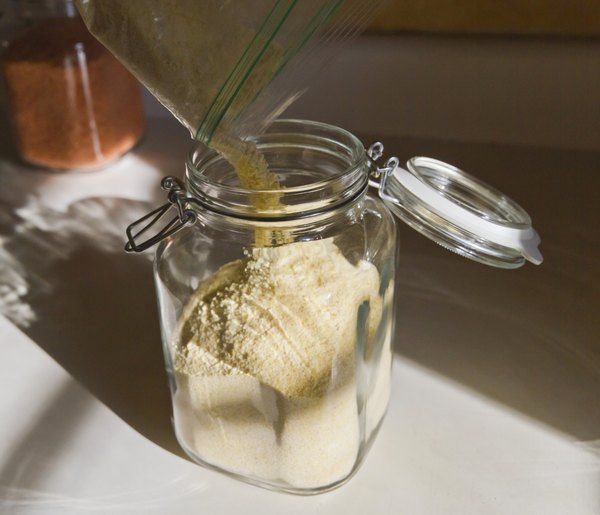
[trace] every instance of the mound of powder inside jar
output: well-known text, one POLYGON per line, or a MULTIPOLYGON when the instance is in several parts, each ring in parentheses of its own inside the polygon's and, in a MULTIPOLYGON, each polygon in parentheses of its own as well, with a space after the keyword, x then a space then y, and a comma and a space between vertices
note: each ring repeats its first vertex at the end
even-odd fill
POLYGON ((87 168, 98 167, 115 159, 133 147, 142 134, 144 122, 138 83, 121 64, 89 33, 80 18, 49 18, 36 24, 11 41, 2 58, 3 70, 11 107, 11 115, 18 146, 23 159, 34 164, 56 169, 87 168))
MULTIPOLYGON (((177 391, 175 395, 175 425, 180 441, 189 452, 209 464, 252 477, 276 479, 295 488, 308 488, 332 484, 346 477, 355 465, 359 449, 360 437, 356 376, 356 343, 359 338, 371 345, 381 318, 382 301, 379 295, 379 273, 372 264, 362 261, 353 266, 330 240, 322 240, 254 250, 248 258, 229 263, 200 285, 184 310, 173 343, 177 391), (369 314, 360 321, 360 310, 369 314)), ((383 380, 374 398, 373 420, 381 420, 387 401, 390 385, 383 380)), ((384 378, 389 376, 389 355, 384 355, 385 364, 376 368, 384 378)))

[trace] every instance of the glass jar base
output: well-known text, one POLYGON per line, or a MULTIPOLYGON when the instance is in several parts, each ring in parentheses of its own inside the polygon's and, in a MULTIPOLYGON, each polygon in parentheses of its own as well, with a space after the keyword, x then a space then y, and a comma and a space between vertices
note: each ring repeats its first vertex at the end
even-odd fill
POLYGON ((176 429, 174 428, 176 438, 180 446, 183 450, 194 462, 203 467, 242 482, 265 489, 277 492, 303 496, 310 496, 322 494, 335 490, 350 481, 359 470, 363 462, 379 431, 385 417, 384 416, 373 430, 365 444, 360 447, 357 459, 354 465, 348 474, 341 479, 332 483, 322 486, 310 488, 300 488, 284 483, 277 483, 237 473, 212 464, 204 460, 188 447, 183 440, 176 429))

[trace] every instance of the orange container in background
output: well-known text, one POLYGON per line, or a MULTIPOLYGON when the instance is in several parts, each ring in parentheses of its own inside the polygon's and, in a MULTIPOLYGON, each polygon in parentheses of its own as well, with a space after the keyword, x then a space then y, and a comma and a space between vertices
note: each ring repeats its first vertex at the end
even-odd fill
POLYGON ((12 123, 18 148, 23 159, 32 164, 54 169, 98 168, 113 161, 131 149, 139 140, 143 132, 144 118, 138 82, 87 30, 70 0, 14 2, 11 14, 13 26, 2 56, 2 68, 9 100, 12 123))

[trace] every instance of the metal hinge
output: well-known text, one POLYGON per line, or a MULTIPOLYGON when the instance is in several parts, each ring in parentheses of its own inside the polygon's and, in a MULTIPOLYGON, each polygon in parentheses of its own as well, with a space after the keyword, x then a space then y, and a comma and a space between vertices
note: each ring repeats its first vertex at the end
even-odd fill
POLYGON ((381 142, 376 142, 370 145, 367 151, 367 155, 370 161, 369 182, 371 186, 376 188, 380 191, 382 191, 389 176, 399 164, 399 159, 396 157, 390 157, 382 168, 375 162, 383 156, 384 146, 381 142))

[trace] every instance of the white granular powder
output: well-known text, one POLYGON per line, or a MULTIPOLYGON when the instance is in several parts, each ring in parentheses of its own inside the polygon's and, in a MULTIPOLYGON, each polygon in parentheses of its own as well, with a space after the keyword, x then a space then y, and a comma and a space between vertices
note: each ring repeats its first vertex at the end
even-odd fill
MULTIPOLYGON (((380 279, 376 267, 364 260, 353 266, 331 240, 324 240, 254 250, 248 258, 229 263, 200 285, 185 308, 176 333, 174 352, 177 388, 175 399, 175 422, 179 437, 187 448, 202 460, 226 470, 259 479, 282 482, 296 488, 322 487, 342 479, 350 473, 357 459, 361 437, 357 399, 356 339, 365 341, 364 355, 369 356, 382 317, 383 301, 379 295, 380 279)), ((377 376, 371 385, 373 401, 366 409, 368 421, 362 432, 371 430, 383 416, 388 397, 390 353, 388 341, 373 366, 377 376)))

